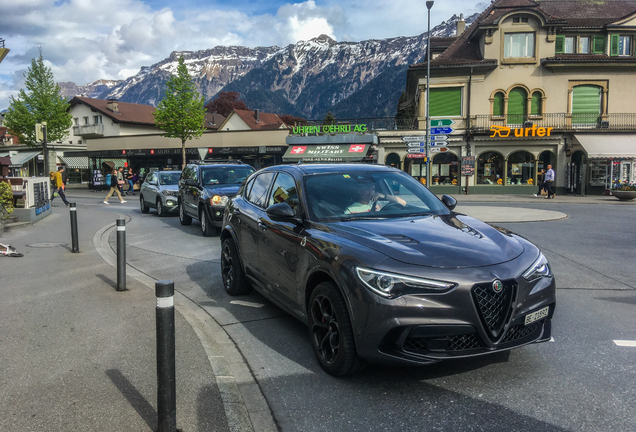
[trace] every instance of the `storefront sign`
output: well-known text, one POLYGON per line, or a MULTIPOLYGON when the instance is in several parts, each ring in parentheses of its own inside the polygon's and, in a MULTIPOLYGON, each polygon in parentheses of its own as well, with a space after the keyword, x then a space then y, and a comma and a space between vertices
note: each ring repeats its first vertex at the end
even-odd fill
POLYGON ((291 146, 283 156, 283 161, 288 162, 293 162, 301 160, 308 162, 341 162, 350 161, 348 162, 362 161, 367 155, 369 146, 365 144, 342 144, 338 145, 297 145, 291 146))
POLYGON ((474 175, 475 167, 475 157, 473 156, 464 156, 463 158, 462 156, 461 169, 461 175, 464 176, 472 176, 474 175))
POLYGON ((303 126, 293 127, 292 132, 294 134, 309 134, 332 133, 342 133, 363 132, 367 131, 367 124, 357 124, 355 125, 330 125, 308 126, 303 126))
MULTIPOLYGON (((549 127, 545 128, 534 125, 532 127, 528 127, 514 128, 514 137, 536 137, 534 136, 543 137, 549 137, 553 128, 549 127)), ((498 137, 505 138, 509 137, 513 129, 507 126, 498 126, 492 125, 490 128, 491 133, 490 137, 498 137)))

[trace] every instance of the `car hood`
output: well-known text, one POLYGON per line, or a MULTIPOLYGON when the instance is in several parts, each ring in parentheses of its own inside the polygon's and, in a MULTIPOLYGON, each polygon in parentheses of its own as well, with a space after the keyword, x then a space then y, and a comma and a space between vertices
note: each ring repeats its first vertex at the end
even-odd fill
POLYGON ((179 187, 177 183, 176 185, 161 185, 160 188, 161 190, 178 191, 179 187))
POLYGON ((212 195, 218 194, 219 195, 225 195, 230 197, 235 196, 238 191, 241 185, 209 185, 204 188, 212 195))
POLYGON ((524 251, 522 243, 516 238, 472 217, 453 213, 449 215, 435 215, 393 219, 347 221, 328 224, 335 234, 373 249, 394 259, 405 263, 423 266, 448 268, 485 266, 498 264, 514 259, 524 251))

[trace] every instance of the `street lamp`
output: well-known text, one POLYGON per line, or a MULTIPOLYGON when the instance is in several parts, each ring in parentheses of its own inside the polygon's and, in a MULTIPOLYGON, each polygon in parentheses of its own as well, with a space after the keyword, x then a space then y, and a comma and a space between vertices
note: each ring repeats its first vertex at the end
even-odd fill
POLYGON ((427 43, 427 65, 426 88, 425 121, 426 119, 426 135, 425 133, 426 141, 426 187, 430 189, 431 173, 429 155, 430 142, 429 131, 430 124, 429 111, 429 98, 430 94, 429 90, 430 64, 431 59, 430 56, 430 11, 435 1, 426 1, 428 20, 427 43))

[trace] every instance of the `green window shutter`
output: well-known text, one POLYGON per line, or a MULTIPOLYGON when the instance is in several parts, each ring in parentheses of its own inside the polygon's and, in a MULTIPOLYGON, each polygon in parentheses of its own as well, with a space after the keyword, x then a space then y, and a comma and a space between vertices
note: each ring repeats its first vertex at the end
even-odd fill
POLYGON ((593 45, 592 49, 594 54, 604 54, 605 52, 605 39, 606 41, 605 35, 594 35, 593 38, 593 45))
POLYGON ((542 100, 541 93, 535 91, 532 95, 531 108, 531 115, 541 115, 542 100))
POLYGON ((573 87, 572 98, 572 124, 592 124, 597 122, 601 107, 601 87, 592 85, 582 85, 573 87))
POLYGON ((559 54, 564 52, 564 45, 565 39, 564 35, 558 35, 556 36, 555 47, 555 54, 559 54))
POLYGON ((503 116, 504 114, 504 94, 501 92, 499 92, 495 94, 493 104, 493 116, 503 116))
POLYGON ((613 56, 618 56, 619 54, 619 35, 617 34, 614 34, 610 35, 610 55, 613 56))
POLYGON ((447 116, 462 116, 461 107, 461 87, 448 87, 446 88, 431 88, 429 92, 430 96, 429 107, 429 115, 432 117, 447 116))
POLYGON ((527 93, 524 89, 520 88, 515 88, 510 91, 508 99, 508 124, 520 124, 524 122, 526 118, 527 110, 527 93))

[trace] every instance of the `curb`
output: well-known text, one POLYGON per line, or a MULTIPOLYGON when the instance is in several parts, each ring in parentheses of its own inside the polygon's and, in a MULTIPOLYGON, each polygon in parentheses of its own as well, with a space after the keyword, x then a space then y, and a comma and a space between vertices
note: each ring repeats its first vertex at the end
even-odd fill
MULTIPOLYGON (((205 310, 175 289, 174 301, 176 309, 186 320, 195 332, 208 356, 222 400, 230 432, 274 432, 278 430, 270 408, 257 382, 239 350, 226 332, 205 310)), ((116 223, 112 223, 98 230, 93 237, 93 245, 104 261, 113 267, 117 266, 116 254, 109 245, 108 238, 116 228, 116 223)), ((156 280, 127 264, 126 274, 154 291, 156 280)), ((119 214, 117 215, 130 221, 130 217, 119 214)))

